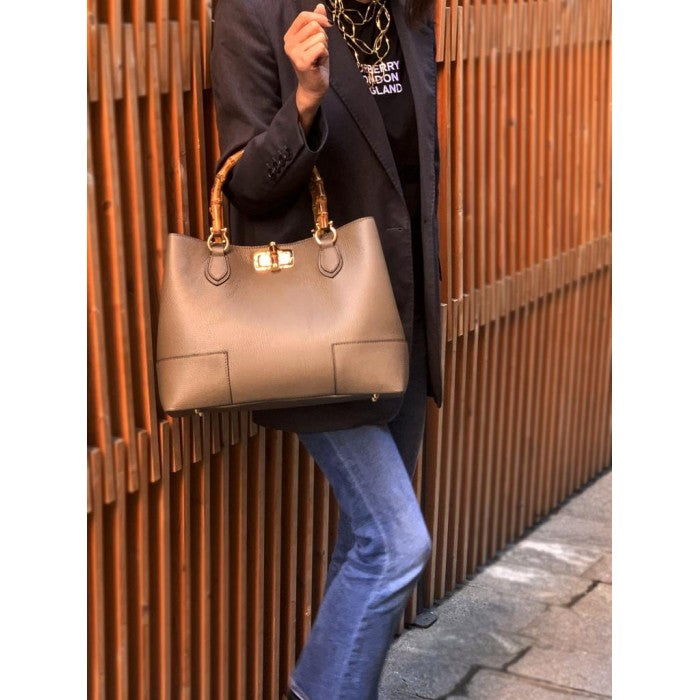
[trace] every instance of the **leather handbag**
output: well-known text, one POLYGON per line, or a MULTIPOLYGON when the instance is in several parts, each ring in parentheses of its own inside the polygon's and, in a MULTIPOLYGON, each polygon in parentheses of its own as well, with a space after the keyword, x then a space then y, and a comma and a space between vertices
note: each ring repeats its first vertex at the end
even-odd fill
POLYGON ((215 177, 210 200, 211 228, 207 240, 172 233, 168 235, 157 331, 157 376, 159 396, 163 409, 170 414, 219 408, 266 409, 356 400, 372 400, 404 394, 408 380, 408 349, 374 218, 363 217, 335 229, 329 218, 322 178, 314 166, 310 186, 315 226, 310 236, 284 244, 273 241, 261 246, 233 245, 223 224, 222 187, 230 171, 243 155, 242 149, 228 158, 215 177))

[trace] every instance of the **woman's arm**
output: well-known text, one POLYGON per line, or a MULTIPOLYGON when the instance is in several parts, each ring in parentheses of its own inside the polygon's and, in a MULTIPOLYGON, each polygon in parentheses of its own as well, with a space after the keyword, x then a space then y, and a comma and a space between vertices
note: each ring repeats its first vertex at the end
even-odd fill
MULTIPOLYGON (((263 215, 294 200, 308 184, 312 169, 325 142, 328 128, 320 103, 323 91, 319 92, 318 75, 313 74, 283 101, 280 96, 279 71, 271 42, 256 12, 256 0, 219 0, 214 15, 213 43, 211 58, 211 73, 221 156, 216 166, 217 170, 233 152, 245 147, 245 154, 224 186, 224 192, 239 210, 250 215, 263 215)), ((317 29, 310 25, 308 16, 291 35, 293 24, 285 37, 285 48, 289 40, 298 63, 304 55, 314 57, 316 72, 325 67, 326 87, 328 63, 327 44, 324 55, 317 29)), ((293 65, 299 76, 299 70, 293 59, 293 65)))

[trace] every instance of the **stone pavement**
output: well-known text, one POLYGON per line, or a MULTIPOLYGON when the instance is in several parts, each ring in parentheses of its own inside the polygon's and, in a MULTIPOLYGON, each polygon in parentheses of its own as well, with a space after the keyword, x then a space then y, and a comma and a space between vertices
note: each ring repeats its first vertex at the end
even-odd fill
POLYGON ((612 472, 608 470, 572 497, 516 543, 507 547, 499 556, 432 608, 438 619, 428 628, 411 627, 394 640, 382 673, 379 700, 407 700, 411 698, 501 700, 555 700, 611 697, 611 490, 612 472))

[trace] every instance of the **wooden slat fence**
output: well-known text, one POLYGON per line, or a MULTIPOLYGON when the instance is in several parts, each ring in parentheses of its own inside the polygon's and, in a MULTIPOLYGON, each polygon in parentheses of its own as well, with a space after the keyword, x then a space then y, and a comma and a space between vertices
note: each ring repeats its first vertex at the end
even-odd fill
MULTIPOLYGON (((278 698, 318 609, 338 515, 337 504, 322 473, 293 434, 256 427, 247 412, 222 412, 209 417, 167 418, 158 408, 154 370, 154 340, 166 233, 183 230, 202 238, 217 141, 209 77, 210 3, 206 0, 88 0, 88 411, 88 694, 94 698, 278 698)), ((440 202, 445 402, 439 411, 430 400, 423 450, 414 481, 434 542, 433 556, 396 632, 611 462, 611 163, 610 0, 488 0, 443 2, 436 6, 442 172, 440 202)))

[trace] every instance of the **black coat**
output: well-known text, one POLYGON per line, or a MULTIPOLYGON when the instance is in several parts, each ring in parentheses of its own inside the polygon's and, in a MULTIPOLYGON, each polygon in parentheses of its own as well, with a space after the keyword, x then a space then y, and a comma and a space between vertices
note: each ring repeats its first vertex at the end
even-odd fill
MULTIPOLYGON (((230 154, 245 146, 246 152, 224 187, 229 202, 229 225, 232 244, 264 246, 271 240, 283 243, 309 236, 314 225, 308 183, 314 163, 325 181, 330 216, 336 227, 363 216, 372 215, 375 219, 406 338, 411 345, 413 313, 413 275, 410 221, 398 174, 380 111, 337 27, 329 27, 330 83, 308 137, 300 126, 295 104, 296 75, 284 49, 284 35, 300 10, 313 10, 318 0, 220 0, 215 8, 211 72, 221 154, 217 170, 230 154)), ((439 242, 436 213, 438 170, 435 36, 432 17, 416 28, 408 26, 403 0, 392 0, 392 10, 414 98, 420 149, 422 228, 428 366, 429 370, 428 393, 439 407, 442 403, 439 242)), ((255 410, 252 419, 260 425, 298 432, 314 432, 389 422, 398 412, 402 398, 388 398, 373 402, 369 399, 316 406, 255 410)))

